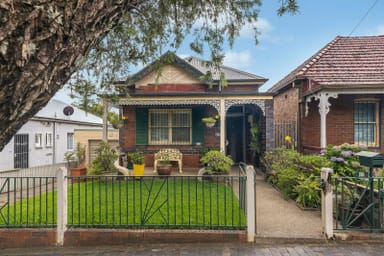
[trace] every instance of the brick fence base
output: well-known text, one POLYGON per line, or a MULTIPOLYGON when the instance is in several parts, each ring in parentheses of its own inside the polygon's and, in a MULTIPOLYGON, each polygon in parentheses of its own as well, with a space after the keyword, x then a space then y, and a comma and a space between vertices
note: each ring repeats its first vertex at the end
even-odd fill
POLYGON ((0 229, 0 248, 11 248, 32 247, 39 247, 52 246, 56 245, 56 229, 0 229))
MULTIPOLYGON (((84 246, 107 245, 123 245, 129 243, 185 243, 226 242, 246 242, 246 235, 245 231, 234 231, 180 230, 163 230, 153 229, 137 230, 115 229, 70 229, 66 231, 64 239, 64 246, 84 246)), ((56 246, 56 229, 0 229, 0 248, 6 248, 37 247, 56 246)))

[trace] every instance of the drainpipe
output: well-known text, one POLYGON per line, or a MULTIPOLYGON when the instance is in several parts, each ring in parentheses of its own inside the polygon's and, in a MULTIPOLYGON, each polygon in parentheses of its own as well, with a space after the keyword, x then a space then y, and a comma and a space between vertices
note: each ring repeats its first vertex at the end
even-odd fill
POLYGON ((56 164, 56 121, 53 121, 52 136, 52 149, 53 147, 52 152, 53 156, 52 157, 52 164, 56 164))

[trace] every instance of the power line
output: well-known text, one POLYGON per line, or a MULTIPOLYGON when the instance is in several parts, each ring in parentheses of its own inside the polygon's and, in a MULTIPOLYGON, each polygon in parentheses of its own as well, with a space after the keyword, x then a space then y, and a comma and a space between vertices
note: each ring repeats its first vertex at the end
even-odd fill
POLYGON ((372 5, 367 11, 357 24, 355 26, 349 34, 348 36, 352 36, 351 35, 364 20, 368 15, 370 12, 375 6, 378 2, 380 0, 375 0, 375 1, 372 5))

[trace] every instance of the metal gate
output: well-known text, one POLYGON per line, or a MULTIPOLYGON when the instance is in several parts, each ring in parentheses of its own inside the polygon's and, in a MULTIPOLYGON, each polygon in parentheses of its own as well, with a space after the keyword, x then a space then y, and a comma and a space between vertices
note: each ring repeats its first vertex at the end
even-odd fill
POLYGON ((29 138, 28 134, 16 134, 14 137, 14 168, 28 168, 29 166, 29 152, 28 154, 29 148, 29 138))
POLYGON ((336 229, 349 230, 347 229, 370 230, 370 231, 377 230, 383 230, 383 202, 384 196, 383 181, 383 177, 376 177, 364 178, 360 177, 356 178, 348 177, 344 177, 335 180, 335 185, 334 192, 335 190, 334 210, 336 222, 336 229))

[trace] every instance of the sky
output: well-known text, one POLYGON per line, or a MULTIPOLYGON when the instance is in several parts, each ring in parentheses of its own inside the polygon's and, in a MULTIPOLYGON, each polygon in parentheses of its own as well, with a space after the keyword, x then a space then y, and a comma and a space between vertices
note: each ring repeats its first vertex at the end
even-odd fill
MULTIPOLYGON (((246 28, 242 30, 232 49, 225 47, 225 54, 224 65, 254 74, 269 79, 261 88, 260 91, 266 91, 285 76, 338 36, 367 36, 384 35, 384 0, 297 0, 300 8, 299 13, 294 15, 286 14, 282 16, 278 16, 276 11, 279 6, 279 0, 262 0, 263 4, 260 8, 259 19, 257 25, 260 33, 258 45, 254 43, 252 31, 246 28)), ((187 48, 188 41, 176 52, 181 56, 194 56, 205 59, 209 59, 209 55, 205 56, 196 56, 187 48)), ((61 90, 54 97, 68 103, 72 102, 65 91, 61 90)), ((137 72, 141 67, 132 68, 133 73, 137 72)))

